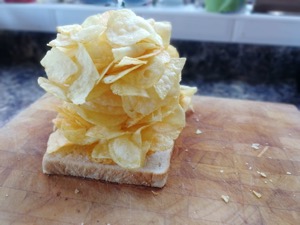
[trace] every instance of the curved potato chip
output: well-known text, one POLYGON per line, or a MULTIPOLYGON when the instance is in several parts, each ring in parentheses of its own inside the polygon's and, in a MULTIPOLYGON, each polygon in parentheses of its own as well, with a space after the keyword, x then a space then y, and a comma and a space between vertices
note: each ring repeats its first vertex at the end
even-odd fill
POLYGON ((179 54, 177 50, 174 46, 170 45, 169 45, 167 49, 167 51, 172 58, 179 58, 179 54))
POLYGON ((174 59, 172 58, 170 62, 167 64, 166 69, 163 75, 160 79, 154 86, 155 89, 157 93, 160 97, 162 99, 164 99, 172 88, 174 87, 175 83, 179 83, 179 82, 181 78, 180 73, 182 68, 183 68, 185 61, 186 60, 182 58, 178 59, 174 59))
POLYGON ((117 126, 121 124, 126 121, 127 117, 126 114, 122 115, 110 115, 85 109, 84 109, 77 105, 70 105, 83 119, 95 125, 105 126, 110 127, 117 126))
MULTIPOLYGON (((105 40, 102 40, 98 42, 89 42, 85 44, 85 47, 95 65, 98 71, 100 71, 109 66, 114 59, 113 56, 112 52, 111 47, 105 40)), ((104 75, 104 74, 98 78, 100 79, 101 80, 104 75)))
POLYGON ((78 68, 76 64, 66 55, 62 52, 60 51, 56 48, 52 48, 51 50, 47 52, 45 56, 41 61, 41 65, 44 66, 46 72, 49 80, 59 83, 64 83, 67 79, 78 71, 78 68))
POLYGON ((78 24, 73 24, 71 25, 58 26, 57 29, 57 30, 59 33, 68 35, 73 32, 80 31, 82 28, 82 26, 78 24))
POLYGON ((163 135, 164 134, 157 134, 153 136, 152 142, 150 148, 153 151, 164 151, 172 149, 174 145, 174 141, 171 137, 163 135))
POLYGON ((61 131, 57 130, 56 131, 50 134, 47 145, 47 153, 52 153, 57 151, 64 147, 69 147, 71 148, 75 145, 72 143, 61 134, 61 131))
POLYGON ((76 54, 76 58, 80 66, 81 66, 77 79, 70 85, 69 89, 68 98, 75 104, 83 104, 86 100, 87 97, 95 85, 98 79, 99 79, 99 75, 97 70, 84 46, 80 43, 76 54))
POLYGON ((133 72, 128 74, 125 79, 127 83, 140 88, 149 88, 156 84, 165 72, 165 68, 164 64, 165 58, 160 54, 155 56, 150 59, 147 65, 144 65, 139 68, 133 72))
POLYGON ((49 80, 43 77, 39 77, 38 79, 38 83, 40 87, 41 87, 47 92, 52 94, 60 99, 64 100, 65 101, 69 101, 67 97, 67 88, 63 86, 49 80))
POLYGON ((87 102, 83 104, 82 103, 81 107, 88 110, 96 112, 99 112, 104 114, 115 115, 124 115, 125 113, 123 109, 124 108, 120 106, 116 106, 102 105, 95 102, 87 102))
POLYGON ((112 92, 117 95, 124 96, 138 96, 145 97, 149 98, 149 96, 146 90, 138 87, 136 86, 131 85, 127 83, 123 80, 118 80, 118 81, 112 84, 111 87, 112 92))
POLYGON ((154 24, 153 26, 155 30, 162 39, 164 47, 167 48, 170 43, 171 35, 171 30, 172 28, 170 23, 168 22, 154 22, 154 24))
POLYGON ((106 29, 106 27, 102 25, 96 24, 98 25, 92 25, 87 27, 83 27, 82 29, 71 32, 70 35, 71 40, 73 40, 77 42, 84 43, 89 42, 95 40, 101 35, 103 34, 106 29))
POLYGON ((197 88, 195 87, 191 87, 183 85, 180 85, 180 100, 179 102, 180 104, 186 112, 189 108, 190 109, 193 111, 192 102, 192 96, 197 92, 197 88))
POLYGON ((105 92, 101 95, 101 97, 93 99, 93 103, 94 103, 105 106, 124 107, 122 106, 123 104, 122 99, 119 95, 115 95, 111 90, 109 90, 105 92))
POLYGON ((123 57, 121 61, 117 64, 114 66, 117 67, 127 66, 134 65, 138 65, 147 64, 147 61, 143 61, 135 58, 131 58, 131 57, 126 56, 124 57, 123 57))
POLYGON ((122 47, 114 48, 112 50, 113 55, 116 62, 120 61, 123 57, 127 56, 128 57, 134 58, 143 56, 146 52, 147 54, 155 49, 157 49, 157 47, 155 44, 151 43, 143 42, 139 42, 141 43, 135 43, 137 44, 122 47))
POLYGON ((125 10, 120 10, 116 13, 112 13, 108 21, 106 34, 108 39, 113 45, 126 46, 134 44, 148 37, 150 37, 154 30, 148 22, 142 18, 135 15, 132 11, 124 9, 125 10))
POLYGON ((86 99, 88 101, 92 101, 96 98, 98 98, 104 94, 105 92, 110 91, 110 87, 107 85, 101 82, 99 82, 99 84, 98 82, 90 92, 86 99))
POLYGON ((108 164, 112 164, 112 162, 111 157, 109 151, 108 144, 107 142, 101 143, 103 142, 99 142, 93 149, 91 155, 92 159, 97 161, 98 162, 108 164))
POLYGON ((66 47, 75 48, 77 45, 77 43, 68 36, 70 35, 64 34, 59 34, 58 32, 56 39, 53 40, 48 43, 48 46, 55 47, 66 47))
POLYGON ((133 118, 137 117, 137 118, 141 116, 141 115, 145 116, 153 112, 158 108, 160 107, 160 101, 159 103, 155 97, 148 98, 150 97, 132 96, 122 96, 123 106, 124 110, 129 117, 133 118))
POLYGON ((122 131, 119 126, 112 127, 108 127, 100 125, 98 125, 91 128, 87 131, 86 135, 93 138, 97 138, 99 140, 104 140, 106 141, 123 135, 127 133, 126 131, 122 131))
POLYGON ((134 169, 143 166, 145 156, 145 152, 134 143, 130 140, 130 136, 129 135, 125 135, 120 137, 113 139, 109 142, 109 152, 111 156, 114 161, 115 162, 122 167, 129 169, 134 169))
POLYGON ((107 84, 110 84, 116 81, 130 73, 130 72, 135 70, 141 66, 142 64, 138 65, 136 65, 120 72, 115 74, 111 74, 103 78, 103 82, 107 84))

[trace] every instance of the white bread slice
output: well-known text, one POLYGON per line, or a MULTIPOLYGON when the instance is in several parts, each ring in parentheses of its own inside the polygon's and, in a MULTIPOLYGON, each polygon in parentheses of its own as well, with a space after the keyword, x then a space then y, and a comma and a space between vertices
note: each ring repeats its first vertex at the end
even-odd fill
POLYGON ((44 154, 42 163, 43 171, 46 174, 68 175, 80 177, 100 180, 122 184, 128 184, 141 185, 155 187, 163 187, 166 183, 168 175, 168 171, 170 166, 170 161, 173 149, 157 152, 147 156, 145 167, 141 168, 130 170, 121 167, 117 165, 104 164, 92 161, 87 154, 72 152, 74 153, 63 153, 57 152, 44 154))

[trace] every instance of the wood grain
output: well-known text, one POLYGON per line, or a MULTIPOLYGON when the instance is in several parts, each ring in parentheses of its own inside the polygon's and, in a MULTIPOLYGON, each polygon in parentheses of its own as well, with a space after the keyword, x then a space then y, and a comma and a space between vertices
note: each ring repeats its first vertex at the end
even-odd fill
POLYGON ((54 109, 57 102, 49 96, 44 96, 13 119, 0 130, 0 218, 1 224, 112 224, 160 224, 164 225, 183 224, 201 224, 205 225, 236 224, 298 224, 300 219, 300 115, 295 106, 287 105, 196 96, 193 100, 195 112, 187 114, 187 125, 176 142, 168 181, 165 188, 159 189, 127 185, 120 185, 85 179, 62 176, 48 176, 41 173, 41 163, 48 137, 52 130, 51 119, 55 117, 54 109), (227 195, 231 198, 227 204, 221 199, 221 195, 227 195), (263 195, 259 200, 253 193, 253 189, 263 195), (261 144, 257 150, 250 146, 254 143, 261 144), (265 173, 267 177, 262 177, 257 171, 265 173), (201 130, 202 134, 196 134, 197 129, 201 130), (78 189, 79 193, 74 192, 78 189))

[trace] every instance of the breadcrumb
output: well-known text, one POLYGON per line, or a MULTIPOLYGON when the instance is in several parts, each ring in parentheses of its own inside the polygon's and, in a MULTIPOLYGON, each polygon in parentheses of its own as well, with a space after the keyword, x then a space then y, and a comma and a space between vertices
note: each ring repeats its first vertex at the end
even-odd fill
POLYGON ((259 171, 256 172, 262 176, 262 177, 266 178, 268 176, 264 173, 259 171))
POLYGON ((254 143, 250 146, 253 148, 257 150, 259 149, 260 145, 259 143, 254 143))
POLYGON ((261 198, 262 196, 262 194, 253 190, 252 192, 257 198, 261 198))
POLYGON ((80 191, 76 188, 74 191, 75 194, 78 194, 80 191))
POLYGON ((159 193, 154 191, 151 191, 153 194, 157 196, 158 194, 159 196, 159 193))
POLYGON ((228 195, 221 195, 222 200, 226 203, 228 203, 230 198, 228 195))
POLYGON ((291 175, 293 173, 289 172, 286 172, 287 175, 291 175))
POLYGON ((196 132, 196 134, 201 134, 203 132, 199 129, 197 129, 196 132))

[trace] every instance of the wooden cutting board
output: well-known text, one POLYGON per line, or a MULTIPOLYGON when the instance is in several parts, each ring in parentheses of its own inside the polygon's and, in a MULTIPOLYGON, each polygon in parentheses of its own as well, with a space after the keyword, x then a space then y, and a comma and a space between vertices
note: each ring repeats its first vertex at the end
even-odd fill
POLYGON ((167 225, 186 224, 216 225, 221 224, 281 224, 299 224, 300 218, 300 114, 296 107, 289 105, 235 100, 195 96, 194 101, 195 114, 187 114, 187 125, 176 143, 169 178, 165 188, 159 189, 127 185, 121 185, 71 177, 44 175, 41 171, 41 163, 48 136, 52 129, 51 119, 56 115, 51 109, 55 103, 52 98, 45 96, 17 116, 0 130, 0 224, 78 224, 112 224, 163 224, 167 225), (230 198, 227 204, 220 198, 227 194, 230 198), (256 197, 251 191, 261 192, 261 198, 256 197), (254 142, 260 144, 257 150, 251 147, 254 142), (196 134, 197 129, 201 130, 202 134, 196 134), (264 173, 266 177, 261 176, 257 171, 264 173))

